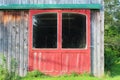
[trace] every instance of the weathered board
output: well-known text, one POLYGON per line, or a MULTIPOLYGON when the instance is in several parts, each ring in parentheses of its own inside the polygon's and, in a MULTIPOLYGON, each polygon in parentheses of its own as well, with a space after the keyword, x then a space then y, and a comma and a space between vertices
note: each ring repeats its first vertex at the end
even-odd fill
POLYGON ((102 1, 100 0, 1 0, 0 3, 1 5, 10 4, 94 4, 97 3, 98 4, 102 1))
POLYGON ((28 39, 27 41, 28 37, 28 11, 18 11, 20 10, 15 11, 11 11, 7 10, 9 11, 1 11, 0 14, 0 53, 2 53, 6 58, 7 59, 8 69, 12 69, 11 68, 12 65, 10 64, 12 59, 16 59, 14 60, 17 61, 17 65, 16 68, 17 72, 21 75, 24 75, 26 73, 27 69, 27 65, 28 59, 27 60, 28 54, 28 39))
POLYGON ((103 76, 104 74, 104 1, 101 1, 101 4, 102 6, 100 10, 92 10, 91 15, 91 30, 92 28, 91 35, 91 58, 92 56, 91 61, 91 73, 96 76, 103 76))
POLYGON ((92 20, 91 25, 91 58, 92 56, 91 61, 91 71, 93 75, 98 76, 103 76, 104 74, 104 12, 102 9, 100 13, 99 10, 95 10, 91 12, 91 22, 92 20))

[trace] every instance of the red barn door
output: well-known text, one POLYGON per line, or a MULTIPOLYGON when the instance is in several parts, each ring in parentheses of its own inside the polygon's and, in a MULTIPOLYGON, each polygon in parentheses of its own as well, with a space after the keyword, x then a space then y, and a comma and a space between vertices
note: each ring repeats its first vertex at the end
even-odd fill
POLYGON ((65 73, 77 72, 78 73, 86 72, 90 72, 90 10, 30 10, 30 16, 29 35, 29 70, 38 70, 47 74, 54 75, 59 75, 65 73))

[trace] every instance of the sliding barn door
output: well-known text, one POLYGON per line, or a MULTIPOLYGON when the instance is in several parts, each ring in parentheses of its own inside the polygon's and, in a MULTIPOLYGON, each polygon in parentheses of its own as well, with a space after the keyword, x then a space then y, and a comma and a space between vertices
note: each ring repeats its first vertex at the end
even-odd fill
POLYGON ((76 73, 90 72, 90 10, 30 10, 30 15, 29 36, 29 70, 38 70, 47 74, 54 75, 58 75, 66 73, 78 72, 76 73))

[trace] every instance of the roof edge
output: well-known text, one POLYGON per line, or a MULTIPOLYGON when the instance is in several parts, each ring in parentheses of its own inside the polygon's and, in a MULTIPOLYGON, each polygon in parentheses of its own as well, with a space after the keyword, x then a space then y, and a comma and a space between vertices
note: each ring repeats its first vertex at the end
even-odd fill
POLYGON ((0 5, 0 9, 60 9, 58 8, 62 9, 66 9, 65 8, 69 9, 73 8, 71 9, 101 9, 101 4, 9 4, 7 5, 0 5))

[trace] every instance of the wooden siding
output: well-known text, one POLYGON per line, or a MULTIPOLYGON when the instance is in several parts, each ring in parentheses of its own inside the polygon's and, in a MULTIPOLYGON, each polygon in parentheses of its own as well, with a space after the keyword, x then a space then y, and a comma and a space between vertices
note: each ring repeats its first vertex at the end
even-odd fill
POLYGON ((100 0, 1 0, 0 3, 0 5, 13 4, 98 4, 102 1, 100 0))
MULTIPOLYGON (((100 76, 99 77, 104 75, 104 7, 102 7, 101 10, 92 10, 91 13, 91 73, 96 76, 100 76)), ((103 1, 102 4, 104 4, 103 1)))
POLYGON ((16 60, 14 61, 17 61, 17 65, 16 69, 18 73, 22 76, 26 74, 27 70, 28 56, 28 12, 26 11, 22 11, 16 10, 18 11, 0 11, 0 53, 4 55, 6 58, 7 59, 8 69, 11 70, 11 63, 10 65, 12 58, 16 60))

